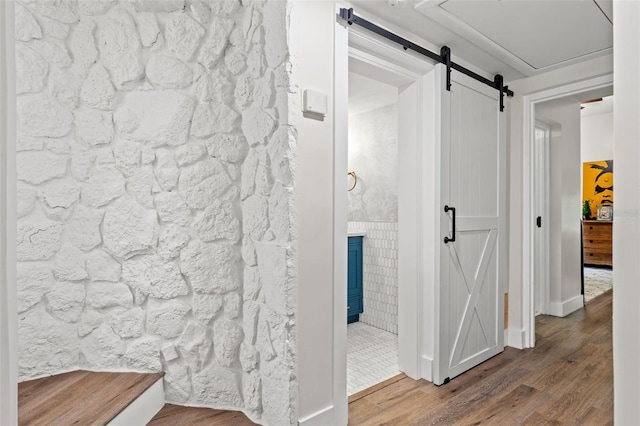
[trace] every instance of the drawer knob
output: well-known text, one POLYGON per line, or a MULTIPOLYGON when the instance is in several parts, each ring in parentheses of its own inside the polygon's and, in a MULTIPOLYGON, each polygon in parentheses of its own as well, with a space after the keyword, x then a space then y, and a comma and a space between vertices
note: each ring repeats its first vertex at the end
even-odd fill
POLYGON ((590 243, 593 243, 593 240, 589 240, 590 243))
POLYGON ((592 230, 593 228, 593 226, 590 226, 589 229, 592 230))
POLYGON ((347 306, 347 310, 351 309, 350 308, 350 306, 347 306))
POLYGON ((593 253, 589 253, 589 256, 593 256, 593 253))

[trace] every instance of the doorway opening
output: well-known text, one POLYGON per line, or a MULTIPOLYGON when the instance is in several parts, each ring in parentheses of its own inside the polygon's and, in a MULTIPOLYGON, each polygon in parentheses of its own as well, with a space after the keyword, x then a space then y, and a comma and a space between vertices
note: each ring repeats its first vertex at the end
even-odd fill
POLYGON ((583 257, 583 291, 585 304, 613 288, 612 258, 613 250, 612 238, 614 194, 613 131, 613 95, 605 96, 602 92, 581 97, 581 138, 583 233, 582 237, 583 257))
POLYGON ((349 241, 347 315, 349 324, 347 328, 347 395, 352 395, 399 374, 398 357, 398 87, 368 76, 376 76, 374 67, 364 64, 357 64, 354 58, 350 62, 349 85, 348 154, 348 237, 349 241))
POLYGON ((564 317, 584 305, 582 283, 584 271, 583 267, 582 172, 580 102, 613 93, 612 76, 608 75, 531 95, 525 96, 525 142, 527 146, 525 150, 525 184, 529 191, 530 196, 526 198, 525 221, 531 225, 525 228, 525 248, 529 249, 531 263, 525 262, 525 285, 524 298, 525 318, 529 319, 525 326, 525 340, 529 348, 535 346, 535 315, 541 313, 564 317), (542 216, 542 230, 539 226, 538 216, 542 216), (545 141, 547 129, 549 137, 545 141))
MULTIPOLYGON (((433 259, 431 246, 425 248, 426 241, 437 241, 436 215, 430 211, 423 211, 423 199, 433 204, 435 166, 423 170, 435 157, 429 152, 435 149, 435 69, 434 64, 355 28, 349 28, 347 36, 341 41, 336 72, 344 82, 336 92, 336 105, 342 106, 336 140, 335 196, 336 230, 347 229, 347 212, 351 209, 349 229, 354 237, 363 239, 363 311, 355 313, 349 308, 347 318, 358 319, 354 328, 367 324, 387 334, 387 349, 397 345, 397 357, 385 350, 383 355, 398 364, 386 376, 401 372, 414 379, 432 380, 433 342, 432 318, 435 311, 425 309, 425 300, 431 300, 433 280, 427 279, 435 270, 422 258, 433 259), (364 102, 374 106, 362 114, 352 111, 351 121, 347 110, 350 73, 352 85, 375 86, 393 100, 364 102), (349 144, 365 158, 348 158, 349 144), (355 131, 353 125, 359 121, 365 130, 355 131), (361 141, 352 141, 349 130, 361 141), (395 146, 388 141, 396 138, 395 146)), ((334 351, 337 361, 346 363, 350 336, 340 323, 333 326, 336 345, 334 351)), ((336 307, 353 308, 344 278, 336 275, 336 307)), ((341 253, 348 237, 347 233, 336 232, 334 241, 337 264, 346 261, 341 253)), ((386 378, 381 376, 359 387, 369 387, 386 378)), ((350 394, 357 391, 357 385, 347 387, 350 394)), ((376 368, 364 354, 368 368, 376 368)), ((337 322, 344 315, 343 311, 335 313, 337 322)), ((342 379, 336 376, 336 384, 347 376, 345 367, 342 379)))

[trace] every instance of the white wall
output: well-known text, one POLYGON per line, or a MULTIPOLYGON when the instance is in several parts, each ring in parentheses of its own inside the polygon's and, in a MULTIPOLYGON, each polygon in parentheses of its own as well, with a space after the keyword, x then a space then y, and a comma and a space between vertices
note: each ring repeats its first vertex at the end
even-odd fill
POLYGON ((545 221, 550 227, 549 255, 550 263, 550 295, 549 305, 550 313, 557 316, 564 316, 581 306, 571 302, 576 298, 581 299, 580 221, 581 203, 580 118, 580 104, 575 98, 564 98, 558 100, 546 102, 536 105, 536 119, 550 125, 551 129, 549 163, 549 211, 550 217, 545 221))
POLYGON ((606 114, 585 115, 581 117, 581 162, 592 162, 596 161, 609 160, 613 158, 613 144, 614 140, 613 121, 613 113, 604 113, 606 114))
POLYGON ((357 178, 357 184, 348 194, 348 220, 363 222, 397 222, 398 214, 398 107, 397 102, 389 105, 356 115, 349 115, 349 144, 348 165, 349 171, 355 171, 357 178))
POLYGON ((523 232, 524 227, 530 225, 523 222, 523 210, 529 191, 523 187, 524 179, 524 174, 529 168, 524 162, 525 154, 523 150, 525 137, 530 137, 523 134, 523 119, 525 111, 524 97, 540 92, 597 77, 605 76, 613 72, 613 63, 612 56, 606 56, 532 77, 507 83, 515 93, 515 97, 509 99, 509 200, 509 254, 509 326, 510 338, 509 345, 521 346, 525 344, 521 337, 525 328, 525 323, 530 319, 525 317, 526 308, 522 305, 524 284, 529 272, 525 267, 524 258, 525 254, 523 232))
MULTIPOLYGON (((346 132, 348 90, 347 73, 342 80, 334 80, 334 36, 336 21, 335 3, 326 1, 301 1, 291 3, 290 42, 293 90, 291 95, 290 119, 297 131, 294 202, 296 215, 295 231, 298 280, 297 308, 298 318, 298 346, 297 370, 299 407, 298 416, 301 425, 347 425, 346 370, 346 330, 347 220, 346 202, 347 190, 347 141, 334 140, 334 130, 340 128, 346 132), (316 90, 328 95, 328 112, 324 120, 303 117, 301 113, 301 94, 304 89, 316 90), (344 211, 334 211, 334 188, 339 185, 340 190, 335 192, 335 197, 342 197, 339 204, 345 206, 344 211), (333 99, 334 85, 342 99, 333 99), (344 122, 333 121, 334 115, 345 118, 344 122), (334 240, 344 243, 334 245, 334 240)), ((348 53, 346 49, 338 53, 343 67, 347 67, 348 53)), ((339 37, 346 41, 347 29, 340 27, 339 37)))
POLYGON ((0 45, 0 246, 0 425, 17 425, 17 326, 15 272, 15 232, 16 226, 15 203, 15 72, 12 57, 14 57, 14 2, 0 2, 0 26, 2 35, 0 45))
POLYGON ((631 425, 640 424, 640 405, 637 400, 640 393, 640 334, 637 329, 640 322, 640 287, 637 282, 640 275, 640 168, 640 143, 640 79, 640 52, 637 47, 640 36, 640 3, 628 1, 614 1, 614 42, 615 48, 614 67, 615 71, 614 128, 615 135, 614 156, 616 183, 615 217, 613 241, 613 256, 615 289, 613 295, 613 345, 614 367, 614 422, 618 425, 631 425))

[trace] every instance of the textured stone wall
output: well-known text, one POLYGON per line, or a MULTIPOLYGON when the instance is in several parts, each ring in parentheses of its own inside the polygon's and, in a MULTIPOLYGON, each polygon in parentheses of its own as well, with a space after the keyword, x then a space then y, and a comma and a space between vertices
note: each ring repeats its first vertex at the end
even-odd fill
POLYGON ((257 421, 268 424, 292 424, 295 419, 295 389, 294 264, 291 251, 292 131, 287 125, 288 67, 286 2, 257 0, 188 1, 100 0, 24 1, 16 4, 16 49, 19 135, 17 139, 18 217, 18 289, 20 374, 21 380, 75 369, 165 371, 165 392, 169 402, 243 410, 257 421))
MULTIPOLYGON (((377 109, 349 117, 348 132, 349 130, 348 165, 350 171, 355 171, 357 176, 357 186, 348 194, 348 220, 362 222, 397 222, 398 198, 398 113, 397 102, 377 109)), ((349 185, 354 181, 350 180, 349 185)))

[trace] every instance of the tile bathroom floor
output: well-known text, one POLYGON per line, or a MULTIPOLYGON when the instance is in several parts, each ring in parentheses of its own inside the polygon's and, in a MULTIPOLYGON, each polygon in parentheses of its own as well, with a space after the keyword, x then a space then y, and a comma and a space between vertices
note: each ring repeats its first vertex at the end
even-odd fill
POLYGON ((347 325, 348 340, 347 357, 347 394, 352 395, 399 374, 398 363, 398 336, 396 335, 361 322, 357 322, 347 325))

